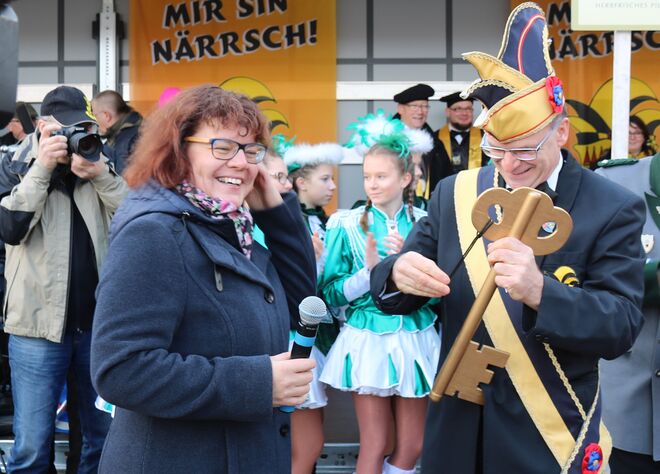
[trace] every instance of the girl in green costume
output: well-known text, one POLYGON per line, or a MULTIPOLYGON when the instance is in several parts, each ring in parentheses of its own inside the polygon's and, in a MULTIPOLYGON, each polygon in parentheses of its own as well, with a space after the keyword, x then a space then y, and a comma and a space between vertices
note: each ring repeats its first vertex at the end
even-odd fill
POLYGON ((415 221, 424 216, 426 212, 412 206, 413 193, 411 153, 430 151, 432 144, 431 137, 406 128, 400 121, 386 118, 381 113, 363 118, 355 128, 354 144, 368 150, 364 156, 364 186, 368 199, 364 206, 334 214, 328 222, 326 237, 327 256, 321 287, 324 298, 332 306, 346 306, 346 321, 328 355, 320 380, 338 389, 352 392, 360 431, 360 451, 357 463, 357 473, 364 474, 386 473, 390 474, 413 473, 416 461, 421 452, 428 397, 438 362, 440 340, 434 325, 436 315, 428 305, 409 315, 387 315, 377 309, 369 293, 369 271, 386 255, 399 252, 415 221), (391 420, 395 421, 396 443, 393 453, 383 462, 389 434, 392 430, 391 420))
MULTIPOLYGON (((285 143, 285 150, 282 154, 289 173, 289 178, 301 204, 301 209, 311 234, 316 256, 317 275, 321 275, 325 259, 324 240, 327 217, 323 207, 329 203, 333 196, 336 188, 333 178, 335 168, 343 158, 343 148, 335 143, 309 144, 291 144, 292 140, 285 143)), ((325 355, 337 332, 333 324, 320 324, 311 356, 316 362, 308 400, 292 414, 292 474, 308 474, 313 471, 316 462, 322 451, 324 442, 323 425, 323 407, 327 405, 327 398, 324 385, 318 380, 325 361, 325 355)))

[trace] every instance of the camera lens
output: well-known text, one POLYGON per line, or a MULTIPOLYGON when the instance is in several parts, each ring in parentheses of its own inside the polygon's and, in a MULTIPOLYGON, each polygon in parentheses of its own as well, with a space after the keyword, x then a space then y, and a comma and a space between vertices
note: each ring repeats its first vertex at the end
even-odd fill
POLYGON ((102 143, 99 136, 96 134, 90 134, 83 132, 73 133, 69 140, 69 145, 72 152, 77 154, 89 161, 94 162, 100 160, 100 153, 102 149, 102 143))

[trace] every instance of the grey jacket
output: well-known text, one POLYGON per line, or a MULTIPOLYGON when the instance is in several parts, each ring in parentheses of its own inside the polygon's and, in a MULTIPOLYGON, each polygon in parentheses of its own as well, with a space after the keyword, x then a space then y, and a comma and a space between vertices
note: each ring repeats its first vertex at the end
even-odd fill
MULTIPOLYGON (((658 300, 649 298, 650 290, 657 289, 657 269, 660 258, 660 232, 650 213, 659 211, 647 208, 642 240, 652 241, 652 246, 647 255, 646 270, 651 270, 646 281, 646 295, 643 308, 644 320, 643 328, 631 350, 613 361, 600 361, 603 404, 603 415, 606 425, 612 434, 613 444, 616 448, 631 452, 652 455, 655 461, 660 461, 660 306, 658 300)), ((637 160, 633 165, 600 168, 596 172, 627 188, 635 194, 644 198, 644 193, 650 193, 649 171, 652 157, 637 160)))
MULTIPOLYGON (((21 180, 0 202, 0 237, 7 245, 5 276, 7 283, 4 305, 5 313, 5 332, 17 335, 42 338, 55 342, 61 342, 66 324, 67 298, 69 290, 70 253, 72 218, 70 197, 64 192, 50 186, 52 173, 37 162, 38 140, 36 134, 31 134, 24 141, 14 155, 9 168, 21 180)), ((101 267, 107 251, 109 226, 111 217, 128 190, 126 182, 108 167, 98 176, 91 180, 78 180, 73 193, 75 203, 81 214, 89 232, 94 248, 97 270, 101 267)))

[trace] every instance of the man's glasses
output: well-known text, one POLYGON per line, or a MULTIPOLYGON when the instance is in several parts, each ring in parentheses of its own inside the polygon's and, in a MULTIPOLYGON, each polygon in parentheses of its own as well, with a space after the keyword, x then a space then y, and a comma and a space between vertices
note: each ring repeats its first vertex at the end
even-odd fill
POLYGON ((495 161, 502 160, 507 152, 511 154, 515 159, 522 161, 532 161, 536 159, 538 152, 556 130, 557 127, 553 126, 537 146, 533 148, 505 148, 490 146, 488 143, 486 134, 484 134, 481 144, 481 149, 485 155, 495 161))
POLYGON ((473 107, 451 107, 448 109, 454 112, 460 112, 458 113, 465 112, 473 112, 473 107))
POLYGON ((288 181, 288 175, 282 172, 277 172, 279 173, 269 173, 270 176, 275 179, 281 184, 283 185, 287 183, 288 181))
POLYGON ((241 144, 233 140, 220 138, 204 138, 191 136, 184 139, 183 141, 195 143, 210 144, 213 157, 217 159, 225 161, 230 160, 238 154, 239 150, 243 150, 247 162, 251 164, 256 164, 262 161, 267 151, 267 147, 259 143, 253 143, 241 144))
POLYGON ((418 110, 423 111, 429 110, 430 106, 427 104, 403 104, 406 105, 404 106, 409 108, 418 110))

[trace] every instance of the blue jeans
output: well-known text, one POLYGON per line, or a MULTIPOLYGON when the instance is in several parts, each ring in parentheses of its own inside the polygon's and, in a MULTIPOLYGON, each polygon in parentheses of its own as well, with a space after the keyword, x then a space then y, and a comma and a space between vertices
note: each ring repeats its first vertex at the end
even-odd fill
POLYGON ((91 383, 90 368, 90 354, 91 330, 64 336, 63 343, 54 343, 43 339, 11 335, 9 339, 9 357, 14 408, 13 426, 15 435, 15 443, 8 460, 8 473, 43 473, 48 471, 51 446, 53 438, 57 403, 70 367, 73 371, 79 398, 79 412, 82 435, 82 446, 79 473, 96 473, 102 449, 111 419, 108 414, 95 408, 96 393, 91 383))

